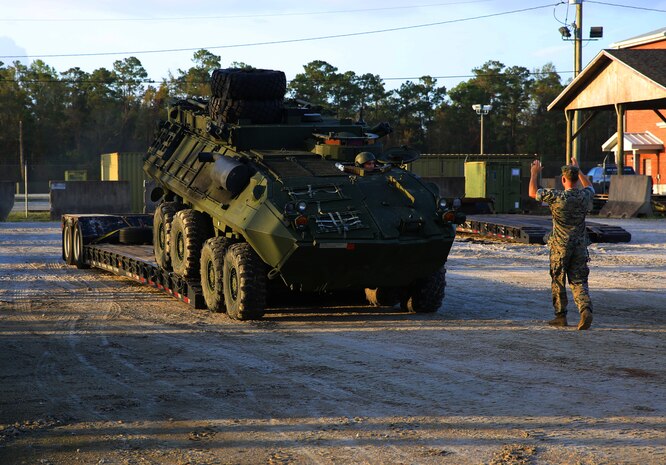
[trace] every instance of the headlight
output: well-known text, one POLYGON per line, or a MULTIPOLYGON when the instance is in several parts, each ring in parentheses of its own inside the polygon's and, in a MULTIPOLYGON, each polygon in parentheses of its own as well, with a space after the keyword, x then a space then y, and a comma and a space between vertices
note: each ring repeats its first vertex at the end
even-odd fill
POLYGON ((456 197, 453 201, 453 208, 457 210, 458 209, 460 208, 462 204, 461 199, 457 198, 456 197))
POLYGON ((286 203, 284 207, 284 213, 287 215, 291 215, 295 213, 295 207, 293 203, 286 203))
POLYGON ((438 207, 441 211, 442 210, 446 209, 447 205, 447 203, 446 199, 442 198, 441 197, 438 201, 438 207))
POLYGON ((301 201, 297 203, 297 208, 299 212, 304 213, 307 208, 307 204, 305 201, 301 201))

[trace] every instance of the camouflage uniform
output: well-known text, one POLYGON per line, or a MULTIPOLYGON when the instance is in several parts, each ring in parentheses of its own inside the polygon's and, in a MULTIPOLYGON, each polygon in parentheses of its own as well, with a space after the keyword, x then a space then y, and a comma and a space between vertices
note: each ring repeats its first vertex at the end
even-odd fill
POLYGON ((589 187, 582 189, 569 189, 565 190, 549 189, 537 189, 536 200, 547 203, 550 207, 553 220, 553 228, 547 242, 550 248, 550 270, 553 305, 556 317, 566 316, 568 301, 566 291, 566 283, 567 277, 572 289, 574 300, 580 312, 587 310, 592 312, 592 304, 589 296, 588 281, 589 269, 588 264, 589 258, 587 247, 589 240, 586 232, 585 221, 586 214, 592 207, 592 201, 594 194, 594 188, 589 187))

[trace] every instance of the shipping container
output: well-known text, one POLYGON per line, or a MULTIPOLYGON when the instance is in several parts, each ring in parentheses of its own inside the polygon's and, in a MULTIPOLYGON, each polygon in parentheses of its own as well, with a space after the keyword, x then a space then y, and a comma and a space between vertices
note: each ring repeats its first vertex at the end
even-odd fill
POLYGON ((131 213, 143 213, 144 209, 144 182, 147 178, 143 170, 145 152, 116 152, 114 153, 106 153, 101 155, 101 181, 129 181, 130 185, 131 201, 131 213))

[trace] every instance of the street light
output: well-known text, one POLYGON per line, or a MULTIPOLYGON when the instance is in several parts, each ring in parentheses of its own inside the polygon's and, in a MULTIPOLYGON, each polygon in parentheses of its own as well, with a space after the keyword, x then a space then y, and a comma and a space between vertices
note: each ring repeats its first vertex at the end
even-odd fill
POLYGON ((476 104, 471 106, 480 117, 480 154, 484 155, 484 127, 483 122, 484 116, 488 114, 492 109, 492 105, 476 104))

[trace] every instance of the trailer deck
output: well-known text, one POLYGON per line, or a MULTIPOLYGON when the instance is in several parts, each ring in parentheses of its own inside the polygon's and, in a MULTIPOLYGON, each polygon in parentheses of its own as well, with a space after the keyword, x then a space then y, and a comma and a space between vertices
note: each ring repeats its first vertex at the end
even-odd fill
MULTIPOLYGON (((457 228, 457 232, 468 235, 488 237, 529 244, 545 244, 544 238, 552 229, 552 216, 516 215, 510 214, 506 215, 495 214, 493 215, 469 215, 466 222, 457 228)), ((631 234, 621 227, 604 224, 600 222, 587 220, 586 225, 589 238, 594 243, 607 243, 630 242, 631 234)))

